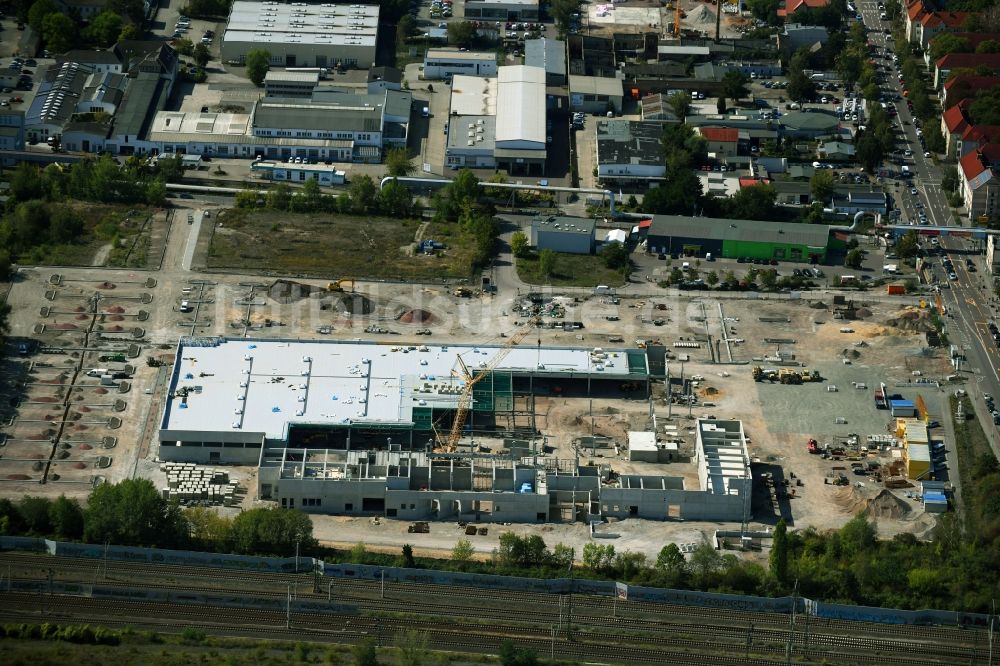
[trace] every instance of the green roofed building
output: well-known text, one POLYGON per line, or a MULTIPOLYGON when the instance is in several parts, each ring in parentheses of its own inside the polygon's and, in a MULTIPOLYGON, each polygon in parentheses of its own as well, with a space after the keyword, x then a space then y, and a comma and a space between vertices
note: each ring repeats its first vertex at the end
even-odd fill
POLYGON ((843 241, 831 236, 831 227, 820 225, 680 216, 656 215, 652 219, 647 238, 647 246, 650 253, 684 253, 702 256, 710 252, 714 257, 768 259, 808 262, 824 262, 830 249, 845 245, 843 241))

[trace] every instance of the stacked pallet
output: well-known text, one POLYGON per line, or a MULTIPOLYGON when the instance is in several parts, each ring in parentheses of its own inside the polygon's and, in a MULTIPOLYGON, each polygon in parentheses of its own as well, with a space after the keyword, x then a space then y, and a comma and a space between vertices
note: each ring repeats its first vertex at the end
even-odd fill
POLYGON ((176 499, 182 503, 217 504, 232 506, 237 505, 236 492, 238 484, 230 481, 228 472, 213 468, 201 467, 193 463, 163 463, 159 469, 167 475, 167 487, 161 489, 162 498, 171 500, 176 499))

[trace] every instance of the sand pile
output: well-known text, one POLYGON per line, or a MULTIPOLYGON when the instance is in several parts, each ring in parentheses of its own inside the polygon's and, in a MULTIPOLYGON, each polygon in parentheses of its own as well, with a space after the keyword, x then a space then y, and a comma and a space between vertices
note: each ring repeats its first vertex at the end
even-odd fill
POLYGON ((120 314, 125 312, 125 309, 121 306, 113 306, 106 309, 106 312, 120 314))
POLYGON ((103 395, 108 393, 108 390, 104 388, 98 388, 94 390, 94 393, 97 394, 103 395))
POLYGON ((108 332, 120 332, 124 330, 122 326, 118 325, 114 325, 109 327, 105 330, 108 332))
POLYGON ((897 313, 895 317, 891 318, 886 321, 886 325, 906 331, 921 333, 934 330, 934 326, 930 322, 928 311, 924 311, 913 309, 907 309, 897 313))
POLYGON ((50 396, 42 396, 34 398, 33 402, 53 403, 58 401, 58 399, 54 397, 50 396))
POLYGON ((320 288, 307 284, 286 280, 280 279, 274 282, 269 289, 268 295, 278 303, 289 304, 308 297, 315 291, 321 290, 320 288))
POLYGON ((434 320, 434 316, 428 311, 420 309, 414 309, 402 312, 397 318, 400 322, 407 323, 429 323, 434 320))
POLYGON ((856 309, 856 316, 859 318, 864 318, 872 316, 872 312, 870 309, 863 307, 856 309))
POLYGON ((82 306, 78 306, 72 311, 77 312, 86 312, 86 309, 82 306))
POLYGON ((809 307, 813 309, 827 309, 827 305, 821 301, 810 302, 809 307))
POLYGON ((90 316, 86 314, 79 314, 75 316, 76 321, 77 320, 81 320, 79 321, 87 320, 90 316))
POLYGON ((686 22, 698 26, 710 26, 714 28, 716 18, 716 14, 710 10, 704 5, 699 5, 694 9, 687 13, 686 22))
POLYGON ((86 464, 81 462, 77 462, 72 464, 73 469, 80 469, 78 470, 86 469, 86 464))
POLYGON ((123 321, 124 317, 121 315, 112 315, 108 317, 109 322, 110 321, 123 321))
POLYGON ((895 496, 892 492, 887 489, 883 489, 877 496, 868 501, 866 511, 869 516, 876 519, 886 519, 897 520, 904 517, 911 512, 910 506, 903 500, 895 496))
POLYGON ((854 515, 867 507, 866 502, 863 496, 851 485, 838 487, 834 494, 834 502, 847 514, 854 515))
POLYGON ((74 330, 79 328, 76 324, 68 323, 58 323, 48 326, 51 328, 59 330, 74 330))
POLYGON ((30 476, 23 474, 10 474, 5 477, 8 480, 30 480, 30 476))
POLYGON ((83 443, 79 445, 79 449, 84 450, 92 450, 93 447, 91 445, 84 443, 83 443))
POLYGON ((99 289, 112 289, 116 288, 116 284, 109 282, 102 282, 97 285, 98 290, 99 289))

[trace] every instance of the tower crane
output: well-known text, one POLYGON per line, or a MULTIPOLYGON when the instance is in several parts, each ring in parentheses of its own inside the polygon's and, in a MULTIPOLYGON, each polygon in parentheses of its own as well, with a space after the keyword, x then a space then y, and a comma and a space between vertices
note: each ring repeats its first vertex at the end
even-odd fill
POLYGON ((451 429, 446 440, 444 450, 450 453, 456 451, 469 412, 472 407, 472 399, 474 387, 493 372, 514 347, 529 335, 538 319, 532 318, 524 324, 522 328, 510 336, 487 363, 478 369, 479 373, 474 376, 459 354, 457 358, 461 371, 466 383, 460 396, 451 429))
POLYGON ((673 30, 673 34, 675 38, 679 38, 681 33, 681 19, 682 17, 681 0, 675 0, 675 13, 673 30))

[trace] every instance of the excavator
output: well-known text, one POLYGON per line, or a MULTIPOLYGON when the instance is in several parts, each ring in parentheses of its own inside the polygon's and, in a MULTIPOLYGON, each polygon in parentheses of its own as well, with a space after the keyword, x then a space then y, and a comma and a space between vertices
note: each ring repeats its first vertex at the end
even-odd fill
POLYGON ((343 292, 349 290, 353 291, 355 283, 353 279, 338 279, 338 280, 328 283, 326 287, 327 291, 336 292, 343 292))
POLYGON ((465 382, 452 423, 446 439, 442 437, 435 452, 454 453, 457 449, 469 411, 472 407, 473 390, 476 385, 490 375, 509 353, 516 346, 533 331, 537 322, 535 317, 526 322, 519 330, 507 337, 503 345, 485 365, 477 369, 479 373, 473 374, 460 356, 456 358, 461 370, 461 375, 465 382))

